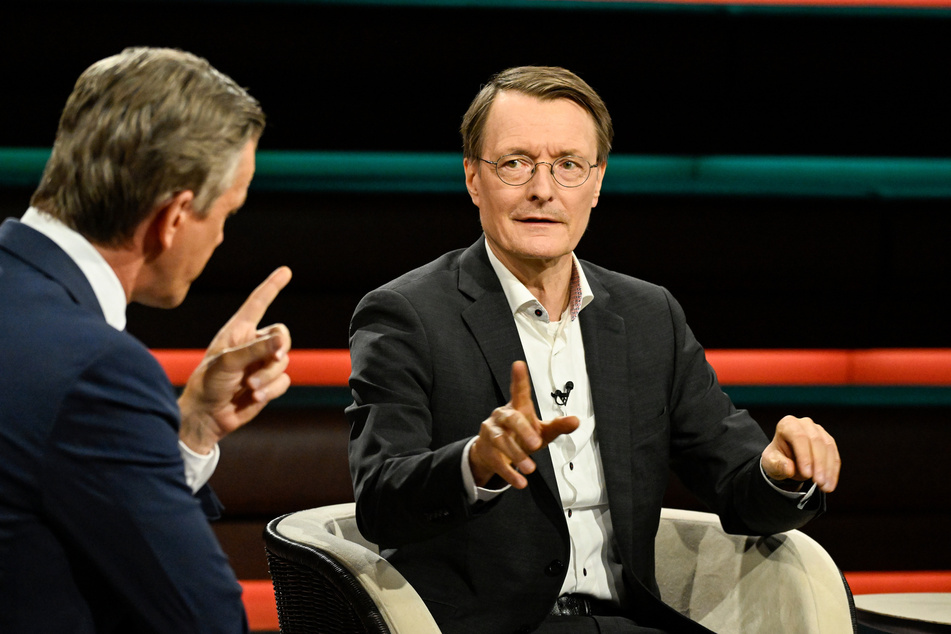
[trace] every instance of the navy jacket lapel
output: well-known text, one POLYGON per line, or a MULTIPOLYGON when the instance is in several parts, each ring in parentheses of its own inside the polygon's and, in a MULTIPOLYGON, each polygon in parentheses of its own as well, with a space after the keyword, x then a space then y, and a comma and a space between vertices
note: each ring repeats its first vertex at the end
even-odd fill
MULTIPOLYGON (((484 238, 480 238, 474 245, 465 251, 460 260, 459 290, 473 299, 473 303, 463 312, 463 317, 487 362, 505 402, 510 399, 511 367, 515 360, 525 360, 525 354, 504 292, 487 256, 484 238)), ((535 453, 532 457, 537 466, 537 472, 545 482, 553 496, 557 500, 557 486, 548 448, 535 453)), ((535 401, 536 415, 539 409, 535 401)))
POLYGON ((102 309, 88 280, 75 262, 55 243, 46 236, 14 219, 7 219, 0 227, 0 247, 42 272, 46 276, 58 282, 76 303, 102 316, 102 309))

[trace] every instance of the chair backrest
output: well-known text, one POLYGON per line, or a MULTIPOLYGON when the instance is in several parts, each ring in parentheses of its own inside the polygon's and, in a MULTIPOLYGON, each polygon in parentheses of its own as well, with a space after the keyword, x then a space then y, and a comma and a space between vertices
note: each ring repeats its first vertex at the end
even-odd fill
POLYGON ((800 531, 791 531, 767 537, 729 535, 723 532, 718 518, 714 514, 664 508, 655 542, 657 579, 664 601, 685 615, 718 633, 781 632, 785 634, 827 632, 836 634, 857 631, 851 593, 843 576, 827 552, 815 541, 800 531))
POLYGON ((356 525, 353 502, 296 512, 273 520, 267 525, 264 536, 270 571, 274 585, 281 630, 283 634, 345 633, 438 634, 439 630, 418 594, 391 565, 379 556, 377 547, 363 538, 356 525))

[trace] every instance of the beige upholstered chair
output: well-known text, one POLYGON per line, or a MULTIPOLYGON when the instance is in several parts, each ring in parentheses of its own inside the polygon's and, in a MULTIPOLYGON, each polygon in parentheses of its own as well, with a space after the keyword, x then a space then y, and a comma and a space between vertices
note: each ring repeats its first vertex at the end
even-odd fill
POLYGON ((662 597, 669 605, 715 632, 728 633, 839 634, 857 631, 851 594, 843 576, 827 552, 814 540, 800 531, 791 531, 767 537, 732 536, 723 532, 718 518, 714 514, 664 508, 656 540, 656 574, 662 597))
MULTIPOLYGON (((763 538, 725 535, 716 517, 710 514, 664 508, 657 538, 657 573, 662 595, 671 606, 719 633, 821 633, 840 634, 855 631, 851 594, 835 563, 815 541, 798 531, 763 538)), ((285 634, 337 632, 390 632, 396 634, 437 634, 439 630, 418 594, 357 530, 353 503, 310 509, 271 520, 264 535, 282 630, 285 634)))
POLYGON ((265 542, 282 634, 362 633, 439 634, 439 629, 419 596, 394 567, 379 556, 377 547, 365 540, 359 532, 354 515, 356 505, 348 503, 295 512, 271 521, 265 531, 265 542))

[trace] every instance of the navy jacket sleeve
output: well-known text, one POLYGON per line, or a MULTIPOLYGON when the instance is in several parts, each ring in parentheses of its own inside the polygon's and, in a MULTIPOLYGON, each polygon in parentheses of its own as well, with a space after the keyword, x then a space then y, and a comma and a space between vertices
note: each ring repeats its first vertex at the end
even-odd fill
POLYGON ((81 575, 77 585, 93 609, 94 618, 116 623, 97 623, 97 629, 126 628, 165 632, 241 632, 247 629, 240 588, 198 502, 185 483, 178 446, 178 413, 174 397, 160 369, 133 346, 114 346, 89 365, 60 406, 60 412, 41 463, 41 505, 55 530, 69 543, 69 556, 81 575), (111 607, 96 604, 111 601, 111 607))

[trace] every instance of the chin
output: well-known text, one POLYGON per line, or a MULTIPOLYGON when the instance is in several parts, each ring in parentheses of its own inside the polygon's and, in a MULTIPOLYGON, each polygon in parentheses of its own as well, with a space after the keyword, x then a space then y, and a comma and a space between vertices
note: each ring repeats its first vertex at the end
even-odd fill
POLYGON ((175 294, 157 295, 153 295, 137 297, 133 297, 132 301, 149 307, 163 309, 171 309, 180 306, 184 301, 187 295, 187 288, 183 292, 175 294))
POLYGON ((548 260, 557 259, 571 253, 571 250, 568 245, 562 244, 539 243, 533 244, 524 244, 521 250, 521 256, 530 259, 548 260))

